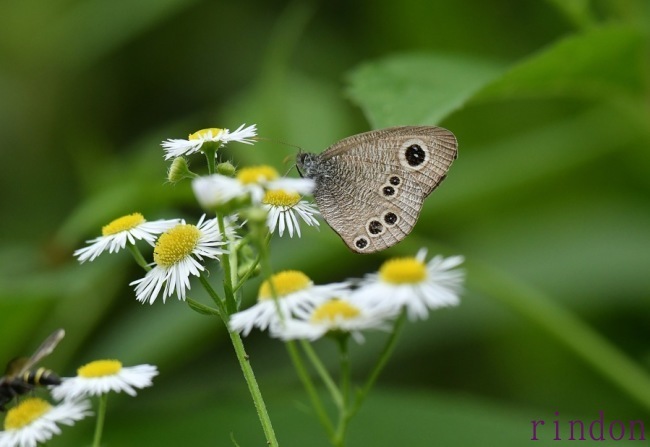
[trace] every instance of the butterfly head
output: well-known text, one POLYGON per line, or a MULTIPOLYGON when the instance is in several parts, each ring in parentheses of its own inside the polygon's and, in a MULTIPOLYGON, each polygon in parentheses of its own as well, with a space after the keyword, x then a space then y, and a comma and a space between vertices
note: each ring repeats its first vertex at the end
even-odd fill
POLYGON ((316 154, 299 151, 296 157, 296 165, 299 173, 301 177, 306 178, 314 178, 314 169, 316 154))

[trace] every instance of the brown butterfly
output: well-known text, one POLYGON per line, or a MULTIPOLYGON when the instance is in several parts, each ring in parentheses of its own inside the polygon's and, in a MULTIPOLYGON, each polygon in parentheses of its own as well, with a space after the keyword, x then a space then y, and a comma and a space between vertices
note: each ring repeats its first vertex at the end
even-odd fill
POLYGON ((401 126, 372 131, 348 137, 334 144, 320 154, 299 152, 296 162, 300 175, 315 180, 314 198, 325 221, 339 235, 349 248, 358 253, 372 253, 390 247, 404 239, 413 229, 420 213, 424 200, 444 179, 452 163, 457 157, 457 141, 453 133, 443 128, 430 126, 401 126))

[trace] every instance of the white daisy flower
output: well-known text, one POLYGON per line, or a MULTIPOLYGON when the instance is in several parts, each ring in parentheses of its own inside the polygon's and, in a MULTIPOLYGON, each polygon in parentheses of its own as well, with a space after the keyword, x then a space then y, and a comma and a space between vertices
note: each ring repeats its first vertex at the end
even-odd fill
POLYGON ((180 219, 162 220, 148 222, 144 219, 143 215, 139 213, 134 213, 129 215, 123 216, 114 220, 102 228, 102 236, 86 241, 86 242, 92 245, 76 250, 73 255, 82 263, 88 260, 92 261, 103 252, 107 250, 111 253, 124 249, 127 243, 134 245, 136 240, 143 240, 153 246, 158 234, 162 233, 178 223, 180 219))
POLYGON ((281 190, 298 194, 302 196, 311 194, 315 187, 315 183, 313 179, 305 178, 295 178, 283 177, 273 180, 271 180, 265 183, 265 188, 270 191, 275 190, 281 190))
POLYGON ((293 237, 294 229, 299 238, 301 236, 300 227, 297 217, 300 217, 304 223, 310 226, 319 226, 319 222, 314 216, 320 214, 315 205, 305 200, 301 200, 300 193, 289 190, 279 189, 274 189, 266 192, 262 200, 263 207, 267 212, 267 225, 271 233, 274 233, 277 227, 279 236, 282 237, 286 227, 290 237, 293 237))
POLYGON ((195 178, 192 182, 192 187, 196 198, 200 206, 206 210, 214 210, 236 198, 246 196, 246 192, 238 181, 234 178, 219 174, 214 174, 195 178))
POLYGON ((350 333, 357 342, 362 343, 363 337, 360 331, 370 329, 390 330, 385 321, 394 317, 396 313, 384 307, 374 307, 365 305, 359 302, 355 302, 349 297, 344 298, 334 298, 326 301, 313 309, 306 319, 289 319, 282 325, 272 326, 271 336, 284 340, 301 339, 315 340, 329 333, 343 332, 350 333))
POLYGON ((136 297, 138 301, 153 304, 161 290, 163 302, 175 292, 180 300, 185 300, 186 294, 186 289, 190 289, 189 275, 199 276, 205 268, 201 263, 204 257, 216 260, 225 251, 219 247, 227 243, 222 240, 222 234, 216 218, 204 221, 204 214, 196 225, 187 224, 183 221, 161 235, 155 245, 154 252, 154 268, 147 273, 144 277, 129 284, 135 286, 136 297))
POLYGON ((229 325, 231 329, 240 332, 245 336, 249 334, 253 327, 263 330, 271 326, 281 325, 285 320, 295 317, 304 317, 310 314, 313 308, 324 301, 348 291, 348 283, 338 283, 318 286, 313 284, 310 278, 302 272, 294 270, 289 270, 277 273, 262 283, 259 290, 257 303, 248 309, 231 315, 229 325), (277 299, 273 299, 272 283, 277 299))
POLYGON ((91 404, 87 401, 66 401, 54 406, 41 398, 28 398, 23 400, 16 406, 10 409, 5 416, 4 425, 4 431, 0 431, 0 447, 35 447, 49 440, 55 435, 61 434, 61 430, 57 424, 72 426, 76 422, 92 414, 89 410, 91 404))
MULTIPOLYGON (((279 174, 273 167, 266 165, 262 165, 243 168, 237 171, 236 177, 231 177, 219 174, 214 174, 194 179, 192 183, 193 189, 198 202, 205 209, 211 210, 223 205, 236 198, 245 198, 249 197, 254 204, 258 204, 262 201, 266 189, 271 185, 277 184, 279 178, 279 174)), ((304 190, 305 184, 301 183, 300 185, 295 185, 304 190)))
POLYGON ((253 139, 257 134, 256 124, 247 127, 243 124, 236 130, 231 133, 228 129, 214 128, 203 129, 189 135, 188 139, 168 139, 161 143, 165 152, 165 159, 169 159, 186 155, 190 155, 199 151, 205 143, 217 143, 219 148, 232 141, 235 141, 247 144, 253 144, 253 139))
POLYGON ((426 250, 421 249, 415 257, 394 258, 384 262, 378 273, 370 274, 361 281, 359 289, 355 291, 354 298, 360 302, 374 306, 387 307, 393 311, 398 311, 405 307, 410 320, 427 318, 429 309, 456 305, 460 302, 458 295, 461 289, 464 278, 464 271, 455 268, 463 262, 463 256, 444 258, 440 255, 435 257, 425 264, 426 250))
POLYGON ((124 392, 132 396, 136 396, 136 390, 152 386, 152 378, 159 374, 156 366, 145 364, 125 368, 119 360, 98 360, 80 367, 77 371, 77 376, 70 378, 62 378, 62 383, 52 389, 52 394, 55 399, 76 400, 80 398, 105 394, 111 391, 116 392, 124 392))

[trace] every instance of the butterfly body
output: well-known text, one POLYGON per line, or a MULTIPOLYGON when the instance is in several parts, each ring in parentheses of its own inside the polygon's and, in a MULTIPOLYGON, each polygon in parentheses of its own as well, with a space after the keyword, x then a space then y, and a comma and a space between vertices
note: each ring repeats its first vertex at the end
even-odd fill
POLYGON ((457 154, 457 141, 449 130, 431 126, 404 126, 371 131, 346 138, 334 144, 320 154, 300 153, 297 157, 297 165, 301 176, 315 180, 313 196, 324 219, 339 235, 349 248, 358 253, 371 253, 385 249, 404 239, 414 227, 421 210, 424 199, 441 183, 457 154))

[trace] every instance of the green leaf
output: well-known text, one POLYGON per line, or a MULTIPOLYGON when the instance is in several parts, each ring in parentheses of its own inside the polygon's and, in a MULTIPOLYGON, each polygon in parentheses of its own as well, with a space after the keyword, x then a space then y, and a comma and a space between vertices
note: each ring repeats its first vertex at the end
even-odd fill
POLYGON ((353 101, 361 107, 374 128, 403 124, 436 124, 471 100, 490 100, 506 98, 560 96, 585 96, 598 99, 639 95, 645 88, 644 68, 646 48, 642 33, 633 28, 616 25, 599 28, 565 38, 519 63, 506 72, 502 64, 466 57, 431 54, 413 54, 397 55, 362 65, 351 73, 349 93, 353 101))
POLYGON ((351 73, 349 93, 353 101, 361 107, 374 128, 398 125, 430 125, 437 124, 454 111, 460 108, 480 89, 504 72, 504 67, 498 63, 468 57, 433 54, 409 54, 394 56, 361 65, 351 73))
POLYGON ((489 99, 509 97, 558 95, 567 96, 583 95, 599 99, 616 95, 637 95, 643 91, 645 83, 643 66, 647 51, 642 34, 634 28, 618 26, 608 26, 568 37, 532 56, 523 61, 477 95, 477 99, 489 99))
POLYGON ((215 315, 219 315, 218 309, 212 308, 190 298, 187 298, 186 300, 190 308, 198 313, 202 315, 208 315, 210 316, 215 315))

